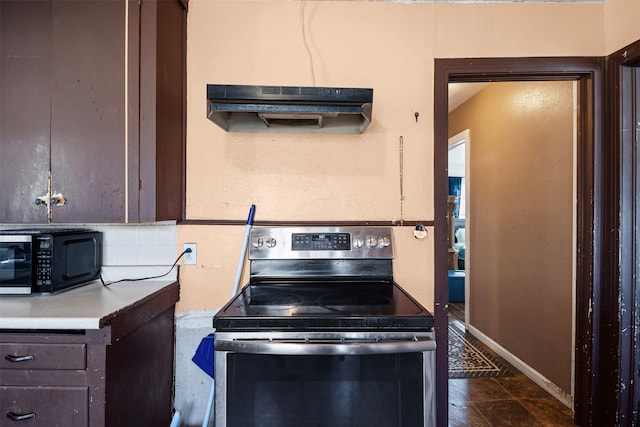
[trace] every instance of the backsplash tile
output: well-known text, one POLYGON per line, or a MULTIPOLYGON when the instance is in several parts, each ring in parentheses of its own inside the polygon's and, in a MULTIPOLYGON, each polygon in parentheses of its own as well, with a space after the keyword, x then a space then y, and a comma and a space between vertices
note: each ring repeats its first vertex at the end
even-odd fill
POLYGON ((95 225, 95 228, 103 232, 103 235, 109 238, 103 245, 104 249, 103 264, 115 266, 144 265, 172 265, 176 258, 177 228, 174 222, 161 222, 157 223, 111 225, 95 225))
POLYGON ((85 223, 81 224, 40 224, 36 225, 0 224, 0 229, 33 228, 83 228, 101 231, 103 236, 103 266, 111 267, 116 266, 172 266, 177 256, 177 227, 175 221, 161 221, 163 222, 118 224, 85 223))
POLYGON ((116 240, 116 244, 119 246, 136 246, 138 243, 138 226, 124 226, 115 226, 113 231, 115 232, 116 240))

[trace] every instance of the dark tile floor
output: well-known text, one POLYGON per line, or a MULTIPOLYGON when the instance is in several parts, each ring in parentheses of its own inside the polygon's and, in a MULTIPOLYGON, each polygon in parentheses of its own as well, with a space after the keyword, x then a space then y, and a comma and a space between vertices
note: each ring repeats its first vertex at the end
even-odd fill
MULTIPOLYGON (((485 427, 520 426, 524 427, 547 426, 575 426, 572 420, 573 415, 572 411, 535 383, 514 368, 505 361, 500 360, 516 374, 511 377, 449 379, 449 427, 468 427, 472 426, 485 427)), ((451 320, 460 320, 464 322, 464 304, 450 304, 449 316, 451 320)))

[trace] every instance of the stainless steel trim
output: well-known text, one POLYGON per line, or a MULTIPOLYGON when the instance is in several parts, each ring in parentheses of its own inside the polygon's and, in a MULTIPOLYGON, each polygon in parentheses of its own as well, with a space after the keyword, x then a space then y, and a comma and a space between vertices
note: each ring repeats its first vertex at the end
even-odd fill
POLYGON ((284 355, 346 355, 387 354, 392 353, 434 351, 436 347, 433 332, 397 332, 375 331, 327 332, 293 332, 271 331, 269 332, 216 332, 214 344, 215 351, 224 351, 242 353, 284 355))
POLYGON ((214 426, 218 427, 227 427, 227 356, 228 352, 216 351, 214 355, 214 397, 214 426))
POLYGON ((332 340, 361 341, 381 341, 404 340, 427 339, 434 339, 434 332, 430 331, 393 331, 381 330, 359 331, 281 331, 216 331, 215 336, 214 345, 221 341, 240 340, 238 339, 251 340, 319 340, 328 341, 332 340))
POLYGON ((0 243, 11 242, 31 242, 32 240, 32 236, 30 235, 17 235, 7 234, 4 234, 0 235, 0 243))
POLYGON ((394 258, 393 249, 393 227, 268 227, 266 228, 252 228, 249 246, 249 259, 359 259, 390 259, 394 258), (348 233, 351 238, 351 244, 349 250, 292 250, 291 243, 293 233, 313 234, 348 233))
MULTIPOLYGON (((220 350, 216 347, 215 352, 215 410, 214 423, 216 427, 227 427, 227 361, 227 357, 230 352, 220 350)), ((423 375, 424 387, 423 391, 424 407, 424 427, 434 427, 436 422, 435 391, 435 351, 423 351, 423 375)), ((220 341, 219 335, 227 335, 222 341, 227 340, 229 334, 238 335, 234 333, 220 333, 216 332, 216 344, 220 341)), ((433 333, 428 333, 424 334, 420 333, 421 339, 433 338, 433 333)), ((377 335, 398 335, 394 333, 389 334, 385 333, 380 333, 377 335)), ((251 333, 242 333, 240 335, 257 335, 251 333)), ((323 333, 310 334, 320 336, 327 334, 323 333)), ((352 333, 342 334, 343 335, 353 335, 352 333)), ((432 346, 435 348, 435 341, 432 346)), ((264 334, 258 333, 259 336, 264 334)), ((293 335, 289 333, 287 335, 293 335)))
POLYGON ((424 386, 423 391, 424 413, 424 426, 436 426, 436 413, 437 411, 435 395, 435 380, 436 376, 435 361, 435 352, 423 352, 423 360, 424 386))
POLYGON ((0 284, 0 295, 27 295, 31 294, 32 290, 30 285, 19 285, 15 286, 6 284, 0 284))
POLYGON ((366 355, 434 351, 436 347, 435 341, 428 339, 419 339, 403 341, 342 341, 302 340, 245 340, 239 339, 228 341, 216 340, 216 350, 239 353, 285 355, 366 355))

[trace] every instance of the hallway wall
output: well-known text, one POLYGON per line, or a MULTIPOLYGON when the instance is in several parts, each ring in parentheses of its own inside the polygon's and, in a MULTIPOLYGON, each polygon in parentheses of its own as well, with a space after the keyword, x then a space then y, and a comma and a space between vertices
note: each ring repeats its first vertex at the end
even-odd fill
POLYGON ((504 82, 491 84, 449 115, 449 135, 453 136, 466 128, 470 128, 470 174, 467 181, 471 189, 467 252, 466 257, 470 287, 469 309, 471 325, 533 368, 567 394, 571 395, 572 361, 573 227, 575 198, 573 194, 574 176, 574 82, 504 82))

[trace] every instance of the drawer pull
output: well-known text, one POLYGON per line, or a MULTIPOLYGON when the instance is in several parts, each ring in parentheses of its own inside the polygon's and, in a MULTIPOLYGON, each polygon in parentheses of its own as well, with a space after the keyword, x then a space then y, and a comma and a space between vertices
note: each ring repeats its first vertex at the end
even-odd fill
POLYGON ((36 418, 36 414, 35 413, 19 414, 9 411, 8 413, 7 411, 7 417, 14 421, 22 421, 36 418))
POLYGON ((31 361, 35 359, 36 358, 32 355, 18 356, 10 355, 9 354, 4 356, 7 361, 14 362, 20 362, 31 361))

